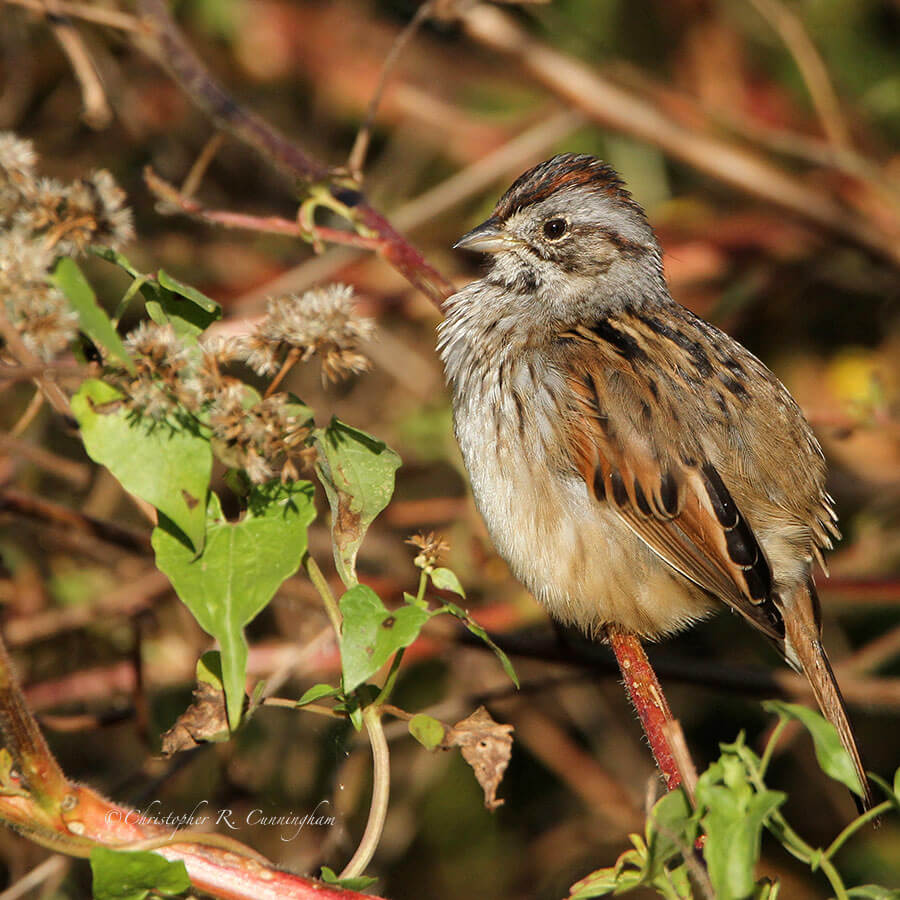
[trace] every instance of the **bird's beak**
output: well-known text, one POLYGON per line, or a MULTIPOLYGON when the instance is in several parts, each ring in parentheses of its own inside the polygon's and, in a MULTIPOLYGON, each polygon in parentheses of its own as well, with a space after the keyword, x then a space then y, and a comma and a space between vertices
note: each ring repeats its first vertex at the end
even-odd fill
POLYGON ((454 245, 454 249, 464 249, 476 252, 497 253, 511 248, 518 242, 501 228, 497 220, 492 218, 487 220, 461 237, 454 245))

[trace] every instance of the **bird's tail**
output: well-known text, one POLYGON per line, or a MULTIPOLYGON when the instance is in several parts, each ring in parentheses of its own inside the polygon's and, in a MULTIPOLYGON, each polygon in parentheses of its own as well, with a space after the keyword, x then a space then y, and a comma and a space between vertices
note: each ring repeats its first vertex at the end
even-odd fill
POLYGON ((820 630, 818 620, 818 599, 811 578, 807 584, 797 589, 791 598, 784 603, 783 614, 785 629, 785 652, 788 660, 802 670, 809 681, 818 704, 823 714, 836 729, 842 744, 852 760, 862 791, 862 797, 853 796, 861 813, 873 807, 874 801, 856 740, 837 681, 820 640, 820 630))

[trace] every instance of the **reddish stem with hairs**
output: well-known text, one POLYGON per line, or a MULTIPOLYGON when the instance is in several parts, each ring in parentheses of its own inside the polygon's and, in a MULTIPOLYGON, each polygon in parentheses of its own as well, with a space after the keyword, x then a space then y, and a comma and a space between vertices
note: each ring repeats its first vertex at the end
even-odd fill
POLYGON ((660 684, 638 637, 632 633, 609 626, 606 632, 621 671, 626 689, 640 720, 658 767, 670 791, 679 787, 683 779, 676 760, 676 755, 670 743, 670 725, 675 721, 672 715, 660 684))

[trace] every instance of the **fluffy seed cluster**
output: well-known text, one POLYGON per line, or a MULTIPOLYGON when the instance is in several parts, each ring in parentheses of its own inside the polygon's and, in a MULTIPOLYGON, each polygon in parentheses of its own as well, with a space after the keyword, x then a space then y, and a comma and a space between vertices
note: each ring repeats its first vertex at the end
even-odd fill
POLYGON ((107 171, 100 171, 67 184, 53 179, 39 177, 35 170, 37 159, 32 144, 8 132, 0 134, 0 295, 6 315, 22 336, 27 347, 40 358, 49 360, 66 347, 76 334, 77 318, 59 289, 49 282, 48 275, 58 256, 80 254, 92 242, 118 247, 133 237, 131 212, 125 205, 125 195, 107 171))
POLYGON ((260 375, 271 375, 280 368, 288 353, 293 351, 304 362, 316 354, 320 357, 324 379, 333 381, 366 371, 370 363, 360 350, 360 344, 371 337, 374 331, 373 320, 361 317, 356 312, 353 289, 348 285, 335 284, 308 291, 300 295, 293 294, 269 299, 265 318, 251 334, 233 338, 232 352, 260 375))
POLYGON ((137 415, 161 422, 171 418, 178 418, 183 408, 189 413, 199 413, 203 401, 191 384, 190 352, 177 337, 172 325, 161 325, 151 322, 142 322, 126 336, 124 343, 135 364, 136 373, 132 375, 123 370, 109 376, 129 399, 129 408, 137 415))
POLYGON ((128 409, 139 417, 172 424, 190 422, 195 426, 209 429, 214 452, 227 466, 244 470, 252 483, 263 483, 279 476, 282 481, 297 480, 300 470, 308 467, 315 452, 308 446, 310 433, 309 410, 282 392, 262 399, 241 381, 222 372, 223 368, 235 359, 233 341, 207 337, 199 344, 185 344, 170 325, 143 322, 125 337, 125 344, 135 364, 134 374, 123 369, 106 374, 126 396, 128 409))
POLYGON ((217 456, 228 465, 243 469, 253 483, 263 483, 277 476, 284 482, 298 479, 300 470, 308 466, 314 452, 307 444, 310 433, 308 410, 299 404, 292 403, 286 394, 278 393, 250 405, 245 404, 246 388, 238 381, 215 397, 209 409, 209 422, 213 432, 212 443, 217 456))

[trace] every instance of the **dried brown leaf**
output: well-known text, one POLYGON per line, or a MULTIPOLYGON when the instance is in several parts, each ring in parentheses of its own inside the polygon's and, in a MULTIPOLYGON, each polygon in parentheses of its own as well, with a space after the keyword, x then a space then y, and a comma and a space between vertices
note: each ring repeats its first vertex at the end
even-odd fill
POLYGON ((161 738, 161 748, 164 756, 170 756, 178 752, 191 749, 202 743, 224 740, 228 738, 229 730, 223 689, 201 680, 193 691, 193 702, 161 738))
POLYGON ((448 729, 442 746, 447 748, 456 746, 460 747, 463 757, 472 768, 476 777, 484 792, 486 809, 494 810, 505 802, 495 796, 510 758, 513 740, 512 736, 513 726, 495 722, 483 706, 469 716, 448 729))

